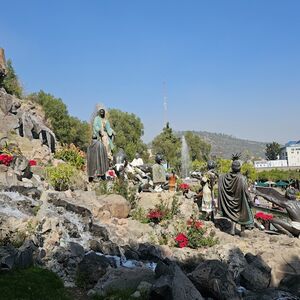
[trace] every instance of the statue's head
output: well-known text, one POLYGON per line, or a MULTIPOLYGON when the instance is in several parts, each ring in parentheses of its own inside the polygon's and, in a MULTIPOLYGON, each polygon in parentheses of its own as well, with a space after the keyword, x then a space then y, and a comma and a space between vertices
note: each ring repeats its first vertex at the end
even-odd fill
POLYGON ((215 168, 216 166, 215 162, 211 160, 209 162, 208 160, 207 166, 208 170, 211 170, 215 168))
POLYGON ((98 113, 100 114, 98 115, 102 118, 105 118, 105 111, 102 107, 102 109, 100 109, 98 113))
POLYGON ((135 156, 136 159, 139 159, 140 157, 139 153, 136 153, 135 156))
POLYGON ((294 188, 288 187, 290 188, 287 188, 285 195, 286 198, 290 200, 296 200, 296 192, 294 188))
POLYGON ((240 160, 239 160, 241 156, 241 153, 236 153, 232 155, 232 159, 233 161, 231 167, 233 173, 237 173, 240 172, 242 164, 240 160))
POLYGON ((232 163, 231 168, 233 173, 236 173, 240 172, 241 168, 241 162, 238 160, 234 160, 232 163))
POLYGON ((163 160, 163 155, 159 153, 157 153, 155 157, 155 161, 156 163, 161 164, 163 160))

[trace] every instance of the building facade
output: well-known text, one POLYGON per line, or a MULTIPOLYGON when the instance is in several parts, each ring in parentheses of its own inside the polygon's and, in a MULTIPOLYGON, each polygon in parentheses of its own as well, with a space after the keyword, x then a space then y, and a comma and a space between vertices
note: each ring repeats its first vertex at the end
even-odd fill
POLYGON ((280 160, 266 160, 254 161, 254 166, 256 169, 263 168, 275 168, 288 167, 288 164, 287 160, 283 159, 278 159, 280 160))
POLYGON ((288 166, 293 167, 300 167, 300 140, 298 141, 293 141, 289 142, 282 148, 281 149, 280 155, 280 159, 287 160, 288 166))

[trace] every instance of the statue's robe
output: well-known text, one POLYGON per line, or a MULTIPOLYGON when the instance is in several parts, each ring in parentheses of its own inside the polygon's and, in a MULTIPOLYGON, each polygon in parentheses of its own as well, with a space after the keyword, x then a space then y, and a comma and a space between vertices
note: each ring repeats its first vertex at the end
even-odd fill
POLYGON ((218 200, 219 208, 224 216, 239 224, 244 225, 249 225, 253 223, 253 217, 252 212, 249 206, 248 200, 249 196, 247 189, 247 184, 246 177, 239 173, 226 173, 228 174, 221 175, 219 179, 218 192, 218 200))
POLYGON ((107 155, 106 149, 101 141, 97 140, 92 140, 92 142, 88 148, 87 151, 87 167, 88 177, 91 178, 97 177, 105 175, 109 168, 109 163, 107 155))
POLYGON ((110 125, 110 123, 107 119, 99 117, 101 116, 96 116, 93 122, 93 135, 102 141, 106 149, 108 157, 112 160, 112 152, 114 148, 113 140, 114 132, 110 125))

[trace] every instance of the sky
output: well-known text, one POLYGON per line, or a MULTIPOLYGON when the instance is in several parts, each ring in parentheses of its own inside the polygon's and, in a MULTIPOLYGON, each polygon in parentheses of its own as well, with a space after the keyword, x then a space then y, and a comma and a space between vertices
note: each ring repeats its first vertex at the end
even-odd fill
POLYGON ((144 140, 148 142, 161 132, 165 121, 163 99, 167 97, 167 119, 174 130, 198 130, 230 134, 240 138, 266 142, 275 141, 282 143, 300 139, 300 17, 300 0, 190 0, 184 1, 170 0, 53 0, 49 1, 33 0, 0 0, 0 46, 5 49, 6 57, 12 59, 14 67, 27 93, 42 90, 62 99, 67 106, 70 114, 84 120, 88 120, 97 102, 109 107, 136 114, 144 124, 144 140))

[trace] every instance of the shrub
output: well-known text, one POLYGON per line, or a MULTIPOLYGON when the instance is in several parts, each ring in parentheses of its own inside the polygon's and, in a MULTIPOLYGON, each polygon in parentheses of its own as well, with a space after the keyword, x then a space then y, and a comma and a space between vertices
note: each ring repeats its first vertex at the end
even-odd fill
POLYGON ((71 165, 67 163, 63 163, 65 164, 60 164, 56 167, 47 167, 46 170, 46 175, 50 183, 54 188, 56 190, 60 191, 64 191, 70 188, 73 179, 76 173, 76 168, 71 165))
POLYGON ((77 147, 73 144, 69 144, 71 145, 65 145, 59 150, 55 153, 55 158, 60 159, 79 169, 83 169, 83 168, 85 164, 85 155, 83 151, 82 151, 77 147))
POLYGON ((196 249, 202 247, 211 247, 218 243, 218 239, 214 237, 215 234, 212 230, 208 236, 206 233, 206 229, 204 225, 204 223, 199 220, 197 220, 192 217, 191 219, 187 221, 187 227, 186 232, 181 232, 176 235, 175 240, 177 242, 177 246, 181 248, 186 247, 188 247, 196 249))

